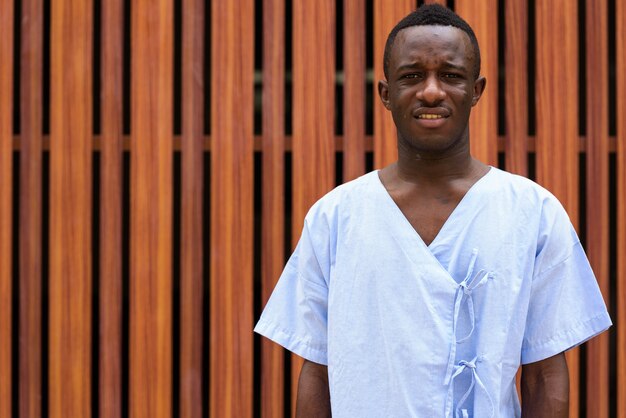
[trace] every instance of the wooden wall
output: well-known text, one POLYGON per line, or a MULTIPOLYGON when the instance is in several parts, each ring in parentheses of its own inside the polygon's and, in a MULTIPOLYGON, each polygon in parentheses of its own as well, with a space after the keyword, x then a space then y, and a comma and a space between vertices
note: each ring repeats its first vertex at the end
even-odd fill
MULTIPOLYGON (((376 81, 382 77, 382 53, 388 30, 419 3, 414 0, 181 0, 115 0, 3 0, 0 9, 0 173, 0 417, 283 417, 291 415, 300 361, 251 331, 299 235, 304 215, 314 201, 336 185, 395 160, 395 128, 377 98, 376 81)), ((472 24, 480 41, 487 91, 471 118, 472 152, 482 160, 537 180, 560 197, 581 235, 615 324, 610 332, 567 354, 571 377, 571 417, 626 417, 626 92, 626 4, 617 0, 448 0, 448 4, 472 24)))

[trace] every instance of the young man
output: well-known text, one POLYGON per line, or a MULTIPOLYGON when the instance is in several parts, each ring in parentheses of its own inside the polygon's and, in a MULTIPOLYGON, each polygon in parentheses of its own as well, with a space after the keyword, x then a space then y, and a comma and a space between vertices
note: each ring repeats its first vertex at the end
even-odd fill
POLYGON ((473 31, 461 18, 442 6, 424 6, 400 21, 390 34, 385 51, 385 80, 379 83, 380 98, 397 126, 398 162, 335 189, 315 204, 306 217, 303 233, 255 330, 306 359, 300 378, 297 408, 298 417, 353 417, 567 417, 569 375, 563 353, 612 325, 589 263, 564 209, 550 193, 527 179, 503 172, 470 157, 468 122, 471 108, 478 102, 487 82, 480 74, 480 51, 473 31), (521 364, 523 404, 520 408, 515 386, 515 373, 521 364))

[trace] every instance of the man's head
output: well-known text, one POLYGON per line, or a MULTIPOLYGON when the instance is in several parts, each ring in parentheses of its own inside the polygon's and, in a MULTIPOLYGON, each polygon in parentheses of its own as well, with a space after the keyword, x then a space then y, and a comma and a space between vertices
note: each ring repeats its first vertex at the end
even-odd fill
POLYGON ((479 76, 479 54, 475 36, 469 26, 452 12, 440 6, 424 6, 400 22, 390 34, 385 53, 385 80, 379 80, 379 94, 384 105, 391 113, 398 132, 399 149, 405 149, 412 153, 417 151, 423 155, 430 154, 437 158, 460 149, 469 149, 469 118, 472 107, 479 101, 486 83, 486 78, 479 76))
POLYGON ((383 69, 386 78, 389 78, 389 62, 392 49, 397 35, 401 30, 414 26, 423 26, 427 25, 442 26, 452 26, 461 30, 467 34, 474 50, 474 79, 479 77, 481 63, 479 45, 476 37, 472 29, 467 22, 451 10, 443 6, 436 4, 431 4, 422 6, 408 15, 396 24, 388 36, 384 50, 383 69))

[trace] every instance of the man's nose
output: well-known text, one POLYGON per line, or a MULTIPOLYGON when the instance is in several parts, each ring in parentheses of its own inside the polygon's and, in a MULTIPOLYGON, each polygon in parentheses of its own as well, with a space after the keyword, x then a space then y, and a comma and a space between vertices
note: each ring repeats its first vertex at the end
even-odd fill
POLYGON ((445 97, 446 94, 444 89, 442 88, 441 81, 437 77, 433 75, 426 78, 421 89, 417 93, 417 98, 426 104, 435 105, 442 101, 445 97))

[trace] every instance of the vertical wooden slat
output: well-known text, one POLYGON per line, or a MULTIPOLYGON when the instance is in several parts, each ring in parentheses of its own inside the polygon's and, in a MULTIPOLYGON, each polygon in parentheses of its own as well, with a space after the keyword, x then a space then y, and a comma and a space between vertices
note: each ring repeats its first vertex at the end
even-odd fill
POLYGON ((425 4, 439 4, 445 6, 446 6, 447 1, 445 0, 425 0, 424 3, 425 4))
POLYGON ((13 180, 12 176, 13 164, 12 123, 13 105, 13 1, 5 1, 0 3, 0 25, 3 29, 5 38, 0 43, 0 74, 0 126, 0 341, 4 341, 0 346, 0 416, 10 417, 12 409, 12 384, 11 380, 12 370, 11 358, 12 324, 12 259, 13 255, 12 242, 12 210, 13 180))
POLYGON ((470 118, 470 144, 472 155, 486 164, 497 166, 497 160, 498 90, 498 36, 496 12, 498 7, 498 0, 486 0, 478 2, 467 0, 458 0, 455 4, 456 12, 468 22, 474 31, 478 40, 481 54, 481 75, 485 76, 487 80, 486 88, 478 104, 473 108, 470 118))
MULTIPOLYGON (((334 142, 335 22, 335 3, 330 0, 315 2, 303 0, 294 0, 293 11, 293 191, 293 244, 299 239, 305 215, 314 202, 334 186, 334 160, 335 146, 334 142), (315 82, 311 82, 311 75, 315 73, 315 82)), ((298 378, 302 362, 299 357, 294 355, 292 365, 292 406, 295 406, 295 398, 298 378)))
MULTIPOLYGON (((609 291, 609 205, 608 116, 609 112, 608 105, 608 9, 607 0, 587 0, 585 16, 586 20, 586 100, 587 184, 585 200, 587 209, 586 250, 606 303, 610 302, 609 291)), ((604 333, 587 343, 587 410, 592 417, 609 418, 609 333, 604 333)))
POLYGON ((365 38, 366 34, 365 25, 365 14, 366 4, 365 0, 343 0, 344 4, 344 104, 343 112, 344 122, 344 141, 343 152, 344 168, 343 177, 344 181, 349 181, 365 173, 365 125, 366 111, 365 107, 366 99, 365 71, 366 63, 365 38))
POLYGON ((202 261, 203 189, 203 151, 204 83, 203 79, 204 69, 204 0, 187 0, 183 2, 182 29, 182 198, 181 241, 181 308, 180 389, 180 417, 200 418, 202 414, 202 361, 203 265, 202 261))
POLYGON ((99 345, 99 417, 120 418, 122 411, 121 393, 122 375, 122 250, 122 208, 123 104, 123 28, 124 16, 122 0, 108 0, 101 3, 101 87, 101 132, 100 221, 100 262, 99 345))
POLYGON ((253 369, 253 261, 253 79, 254 5, 252 0, 238 0, 226 2, 212 2, 212 62, 216 69, 211 72, 211 119, 212 133, 211 160, 211 294, 210 417, 252 417, 253 369))
POLYGON ((173 117, 172 113, 173 85, 173 6, 172 0, 138 0, 133 2, 131 10, 132 45, 131 84, 131 239, 130 294, 130 416, 152 418, 172 416, 172 224, 172 207, 173 117))
POLYGON ((507 171, 525 176, 528 176, 528 149, 527 145, 528 129, 528 69, 527 65, 528 59, 528 27, 527 4, 521 1, 504 1, 505 13, 505 53, 505 105, 506 113, 505 162, 507 171))
POLYGON ((21 6, 20 97, 20 146, 19 237, 19 411, 20 417, 39 417, 41 413, 41 347, 42 313, 41 308, 42 236, 41 232, 42 180, 42 98, 43 10, 42 2, 37 0, 23 0, 21 6))
POLYGON ((49 413, 51 418, 58 418, 79 416, 87 418, 91 416, 91 309, 92 287, 91 243, 92 137, 92 50, 93 10, 90 4, 81 0, 66 0, 62 2, 52 2, 51 17, 51 80, 50 203, 50 241, 49 386, 50 394, 49 413))
POLYGON ((385 79, 383 68, 383 57, 385 45, 389 33, 398 22, 415 8, 415 2, 411 0, 396 0, 392 2, 381 0, 374 0, 373 6, 374 26, 374 90, 373 94, 374 136, 373 140, 374 158, 374 168, 381 168, 397 160, 397 138, 396 129, 390 113, 384 107, 379 97, 378 90, 378 82, 385 79))
POLYGON ((617 303, 616 309, 617 317, 615 321, 617 336, 617 387, 616 391, 618 418, 626 418, 626 257, 622 256, 626 253, 626 79, 619 74, 626 74, 626 2, 616 1, 616 71, 617 91, 616 95, 617 107, 617 203, 617 303))
MULTIPOLYGON (((285 74, 285 0, 264 0, 263 7, 263 74, 262 131, 263 135, 262 150, 262 259, 261 263, 262 299, 264 303, 268 300, 284 265, 284 234, 285 200, 284 196, 285 164, 285 140, 284 136, 285 108, 284 98, 285 92, 284 82, 285 74)), ((284 416, 284 350, 276 344, 266 339, 261 340, 261 417, 272 418, 284 416)))
MULTIPOLYGON (((578 140, 578 55, 577 4, 566 0, 556 0, 549 2, 537 2, 535 11, 536 31, 536 92, 537 132, 536 143, 537 165, 537 178, 539 182, 553 192, 566 208, 574 225, 578 224, 578 183, 579 179, 578 158, 579 147, 578 140)), ((570 417, 579 417, 579 349, 569 350, 566 356, 570 373, 570 417)))

